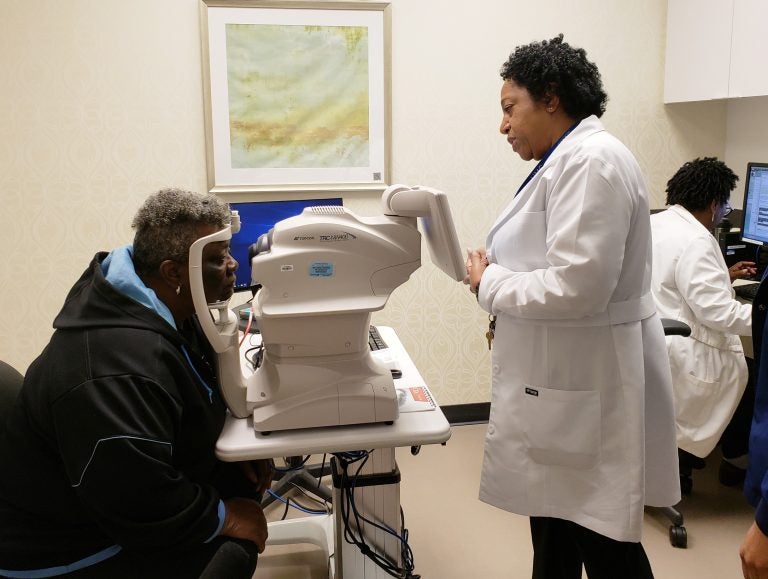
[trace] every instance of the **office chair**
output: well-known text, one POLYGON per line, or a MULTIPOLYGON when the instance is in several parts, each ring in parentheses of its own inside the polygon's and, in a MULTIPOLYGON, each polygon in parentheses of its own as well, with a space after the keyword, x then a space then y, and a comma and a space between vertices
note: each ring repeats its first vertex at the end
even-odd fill
POLYGON ((21 388, 23 377, 20 373, 7 363, 0 361, 0 425, 2 425, 6 420, 21 388))
MULTIPOLYGON (((667 517, 672 524, 669 528, 669 537, 672 547, 687 548, 687 532, 684 526, 683 514, 674 507, 660 507, 661 513, 667 517)), ((681 490, 683 494, 690 494, 692 487, 691 473, 693 468, 703 468, 704 464, 703 460, 684 451, 678 450, 678 456, 680 471, 681 490)), ((692 332, 689 326, 683 322, 665 318, 661 319, 665 335, 680 335, 686 337, 692 332)))

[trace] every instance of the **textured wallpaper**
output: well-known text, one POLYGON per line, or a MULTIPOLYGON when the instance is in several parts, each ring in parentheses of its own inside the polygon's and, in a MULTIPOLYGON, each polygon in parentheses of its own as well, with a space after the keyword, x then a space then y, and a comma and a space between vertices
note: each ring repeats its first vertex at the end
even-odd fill
MULTIPOLYGON (((130 218, 145 197, 160 187, 177 186, 203 191, 206 180, 198 0, 67 0, 0 0, 0 77, 4 86, 0 94, 0 253, 5 268, 0 280, 0 356, 23 372, 49 339, 51 324, 67 292, 96 251, 131 241, 130 218)), ((724 103, 662 104, 666 1, 652 0, 636 3, 583 0, 549 3, 545 12, 536 3, 501 0, 466 2, 435 0, 394 0, 392 12, 392 181, 411 185, 422 184, 444 190, 449 196, 462 245, 480 246, 497 214, 532 167, 517 158, 499 133, 499 67, 514 46, 565 32, 566 40, 585 48, 600 68, 610 100, 604 122, 634 152, 647 175, 655 206, 663 205, 663 184, 682 162, 698 155, 723 155, 726 147, 726 109, 724 103)), ((431 264, 425 251, 424 266, 396 291, 385 309, 373 315, 375 323, 394 326, 441 405, 489 400, 488 351, 484 336, 487 319, 463 285, 452 282, 431 264)), ((362 214, 377 214, 378 198, 363 194, 345 196, 345 205, 362 214)))

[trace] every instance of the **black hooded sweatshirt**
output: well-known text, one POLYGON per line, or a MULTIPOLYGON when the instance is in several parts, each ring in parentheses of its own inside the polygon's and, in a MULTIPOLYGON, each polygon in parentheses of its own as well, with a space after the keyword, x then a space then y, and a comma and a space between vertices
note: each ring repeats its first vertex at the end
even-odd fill
POLYGON ((216 460, 214 448, 225 418, 225 405, 219 393, 212 352, 194 317, 177 331, 158 314, 119 292, 105 280, 100 264, 108 254, 100 252, 73 287, 54 323, 55 331, 48 346, 29 368, 19 397, 4 430, 0 430, 0 570, 42 569, 72 563, 114 546, 143 552, 191 549, 216 535, 226 494, 224 481, 237 470, 216 460))

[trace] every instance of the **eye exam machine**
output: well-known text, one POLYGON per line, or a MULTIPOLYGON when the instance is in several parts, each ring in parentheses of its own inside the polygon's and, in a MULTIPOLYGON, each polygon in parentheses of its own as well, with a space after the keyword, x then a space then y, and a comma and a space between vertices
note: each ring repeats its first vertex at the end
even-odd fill
POLYGON ((252 372, 243 372, 239 347, 238 318, 226 302, 206 304, 203 288, 201 263, 203 247, 208 243, 227 240, 240 229, 239 216, 233 212, 232 226, 198 240, 190 246, 189 259, 192 295, 201 326, 219 358, 219 380, 230 413, 239 418, 253 417, 254 430, 262 432, 340 425, 392 422, 398 418, 398 403, 391 372, 372 357, 368 343, 371 312, 383 309, 392 291, 405 282, 421 264, 421 235, 416 225, 419 219, 433 263, 458 282, 465 277, 465 266, 446 195, 432 188, 392 185, 381 196, 382 216, 360 217, 344 207, 328 206, 306 208, 300 215, 280 221, 250 247, 252 285, 261 285, 251 304, 262 337, 263 353, 261 364, 252 372))

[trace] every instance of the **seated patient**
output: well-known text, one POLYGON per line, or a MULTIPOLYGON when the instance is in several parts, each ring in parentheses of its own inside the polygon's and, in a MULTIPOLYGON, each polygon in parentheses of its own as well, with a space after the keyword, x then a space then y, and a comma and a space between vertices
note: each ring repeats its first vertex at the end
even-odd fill
MULTIPOLYGON (((272 478, 268 461, 236 464, 219 462, 213 452, 227 412, 217 384, 216 358, 198 323, 190 289, 188 250, 193 241, 227 227, 231 218, 228 206, 216 197, 169 189, 149 196, 133 220, 134 244, 97 254, 70 292, 54 323, 55 330, 47 347, 29 367, 19 396, 6 423, 0 426, 0 577, 149 578, 196 578, 214 566, 233 579, 251 577, 267 536, 266 522, 258 500, 272 478)), ((208 302, 231 298, 237 262, 230 255, 228 241, 208 244, 203 251, 202 272, 205 295, 208 302)))
MULTIPOLYGON (((751 305, 739 302, 734 296, 732 280, 755 274, 754 262, 740 262, 728 269, 712 231, 730 211, 729 198, 738 178, 724 163, 714 158, 698 158, 684 164, 667 183, 667 210, 651 216, 653 256, 652 291, 660 316, 686 322, 692 329, 691 337, 666 336, 674 388, 678 448, 697 457, 704 458, 713 450, 730 421, 741 399, 748 380, 747 365, 739 335, 751 335, 751 305)), ((745 454, 749 431, 749 415, 744 428, 730 428, 741 441, 723 447, 725 458, 735 460, 745 454)))

